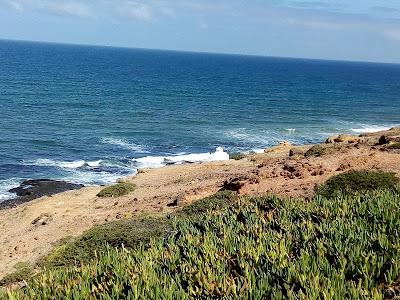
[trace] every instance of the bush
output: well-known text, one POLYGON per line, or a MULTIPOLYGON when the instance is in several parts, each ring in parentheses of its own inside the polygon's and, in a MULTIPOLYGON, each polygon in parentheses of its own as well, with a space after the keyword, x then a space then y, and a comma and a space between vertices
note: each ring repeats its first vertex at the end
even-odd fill
POLYGON ((68 238, 61 241, 52 251, 52 252, 41 260, 40 265, 47 267, 70 266, 76 265, 93 260, 96 254, 101 254, 106 252, 107 246, 116 247, 124 247, 128 249, 132 249, 142 242, 148 242, 151 238, 163 236, 172 227, 166 218, 158 217, 143 217, 145 218, 116 221, 97 226, 85 232, 82 236, 75 238, 68 238))
POLYGON ((242 153, 231 153, 230 155, 229 153, 229 158, 235 160, 240 160, 246 157, 246 155, 242 153))
POLYGON ((209 211, 213 211, 220 210, 233 204, 234 199, 235 197, 235 193, 231 191, 220 191, 214 195, 195 202, 189 205, 184 207, 176 213, 177 215, 183 217, 198 217, 203 215, 209 211))
MULTIPOLYGON (((104 254, 108 246, 120 248, 133 249, 142 243, 149 242, 151 238, 161 237, 168 233, 172 228, 171 216, 149 217, 123 220, 112 222, 97 226, 87 231, 81 236, 77 238, 67 238, 62 240, 52 251, 52 252, 41 260, 40 265, 47 267, 70 266, 77 265, 92 260, 96 254, 104 254)), ((213 211, 222 209, 232 204, 234 193, 228 191, 224 192, 220 192, 213 196, 195 202, 177 211, 175 215, 179 218, 189 218, 201 216, 209 211, 213 211)))
POLYGON ((400 143, 394 143, 389 145, 388 144, 387 149, 393 150, 398 149, 400 149, 400 143))
POLYGON ((135 185, 131 183, 125 182, 121 183, 118 183, 114 185, 105 188, 100 191, 97 195, 99 197, 106 197, 110 198, 115 197, 119 197, 130 193, 134 191, 135 189, 135 185))
POLYGON ((0 280, 0 286, 1 286, 22 281, 24 280, 28 280, 32 275, 33 274, 33 270, 30 264, 26 262, 19 262, 14 266, 15 272, 9 274, 4 277, 0 280))
POLYGON ((152 239, 149 244, 131 251, 110 249, 87 264, 72 268, 51 269, 31 280, 25 289, 12 291, 2 296, 8 299, 195 299, 394 299, 399 296, 398 290, 400 274, 400 195, 387 191, 371 191, 362 196, 341 196, 331 199, 317 197, 311 202, 282 200, 272 196, 256 198, 241 198, 221 210, 207 213, 196 220, 185 218, 174 221, 172 232, 165 238, 152 239))
POLYGON ((317 188, 317 193, 323 196, 328 198, 336 196, 339 193, 346 193, 352 195, 356 193, 368 191, 370 190, 387 189, 395 190, 399 180, 394 173, 390 173, 381 171, 376 171, 362 170, 360 171, 351 171, 334 176, 329 179, 322 185, 317 188))
POLYGON ((316 146, 312 146, 305 154, 305 157, 319 157, 325 154, 326 154, 326 150, 323 146, 319 145, 314 145, 316 146))

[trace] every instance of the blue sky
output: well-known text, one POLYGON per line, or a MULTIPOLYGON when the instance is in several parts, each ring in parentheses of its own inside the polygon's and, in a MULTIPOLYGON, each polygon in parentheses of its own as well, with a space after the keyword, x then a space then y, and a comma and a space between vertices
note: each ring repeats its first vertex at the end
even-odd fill
POLYGON ((204 0, 200 1, 184 0, 34 0, 0 0, 0 38, 11 39, 118 46, 210 52, 249 54, 275 56, 353 60, 392 62, 400 62, 400 0, 338 0, 334 1, 322 0, 311 1, 290 0, 204 0))

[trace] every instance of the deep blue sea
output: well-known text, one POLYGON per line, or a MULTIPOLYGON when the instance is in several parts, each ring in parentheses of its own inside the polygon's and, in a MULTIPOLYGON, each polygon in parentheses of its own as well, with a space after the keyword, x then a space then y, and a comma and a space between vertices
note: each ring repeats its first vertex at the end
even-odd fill
MULTIPOLYGON (((188 53, 163 51, 6 41, 0 41, 0 201, 12 196, 5 192, 25 179, 52 178, 87 184, 99 184, 111 182, 124 175, 133 174, 138 167, 153 167, 188 159, 185 155, 213 152, 218 145, 228 152, 249 151, 264 148, 285 139, 295 144, 318 142, 330 135, 341 132, 357 133, 385 128, 400 124, 400 65, 345 62, 225 55, 188 53)), ((195 161, 196 155, 190 155, 195 161)), ((205 156, 199 155, 199 161, 205 156)))

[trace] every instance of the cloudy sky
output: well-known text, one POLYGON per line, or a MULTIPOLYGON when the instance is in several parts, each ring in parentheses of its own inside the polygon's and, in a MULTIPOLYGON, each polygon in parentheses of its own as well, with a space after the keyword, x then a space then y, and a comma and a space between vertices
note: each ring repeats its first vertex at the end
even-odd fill
POLYGON ((292 0, 139 0, 135 1, 115 0, 0 0, 0 39, 11 39, 133 47, 227 53, 254 54, 259 55, 391 62, 400 62, 400 0, 318 0, 314 1, 292 0))

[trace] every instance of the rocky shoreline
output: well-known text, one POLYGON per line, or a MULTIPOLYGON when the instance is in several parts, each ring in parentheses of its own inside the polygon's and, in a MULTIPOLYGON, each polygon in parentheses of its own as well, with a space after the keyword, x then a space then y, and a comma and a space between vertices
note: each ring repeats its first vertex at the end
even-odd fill
MULTIPOLYGON (((385 131, 370 133, 364 133, 357 136, 355 135, 341 134, 328 137, 323 144, 295 146, 286 141, 281 142, 276 146, 265 148, 264 153, 272 155, 275 153, 280 153, 288 151, 290 157, 307 155, 305 149, 313 150, 313 147, 320 147, 322 152, 332 144, 342 145, 346 144, 355 146, 366 145, 373 147, 377 147, 382 151, 392 150, 400 152, 400 127, 396 127, 385 131)), ((23 181, 20 186, 9 190, 10 193, 15 193, 17 197, 0 202, 0 210, 15 207, 21 204, 46 196, 50 196, 72 190, 78 190, 84 187, 84 185, 49 179, 31 179, 23 181)), ((138 170, 138 173, 143 172, 143 170, 138 170)), ((187 162, 184 164, 190 164, 193 162, 187 162)), ((175 164, 166 164, 170 166, 175 164)), ((243 154, 243 157, 247 156, 243 154)))
POLYGON ((98 186, 87 187, 49 180, 27 181, 15 190, 19 195, 16 199, 0 204, 0 258, 0 278, 13 270, 13 266, 18 262, 25 261, 33 264, 52 249, 55 243, 69 236, 77 236, 94 226, 122 219, 128 219, 145 214, 167 214, 192 202, 212 195, 221 190, 235 191, 238 195, 257 196, 271 193, 279 196, 306 200, 313 198, 315 187, 335 175, 352 170, 378 170, 391 172, 400 178, 400 127, 387 131, 357 136, 335 136, 318 145, 293 146, 287 143, 266 149, 265 153, 250 154, 226 161, 221 161, 197 164, 172 165, 156 169, 143 169, 135 176, 125 178, 124 181, 134 184, 136 189, 127 195, 113 198, 102 198, 96 197, 103 187, 98 186))
POLYGON ((0 203, 0 209, 4 209, 11 208, 44 196, 50 196, 71 190, 76 190, 80 189, 85 186, 81 184, 77 184, 69 183, 64 181, 60 181, 47 179, 38 179, 36 180, 27 180, 23 181, 19 187, 15 188, 9 190, 10 193, 15 193, 17 197, 1 202, 0 203))

